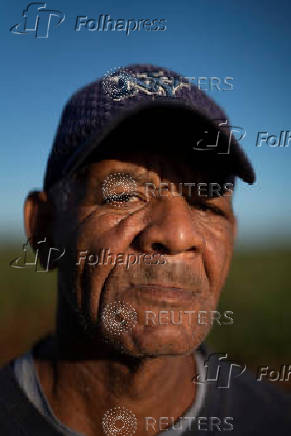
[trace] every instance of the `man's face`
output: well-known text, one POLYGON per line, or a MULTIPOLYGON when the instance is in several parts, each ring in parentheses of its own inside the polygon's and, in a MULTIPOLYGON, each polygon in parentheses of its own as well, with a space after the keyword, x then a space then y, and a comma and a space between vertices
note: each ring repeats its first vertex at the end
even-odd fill
POLYGON ((134 356, 153 356, 187 354, 202 342, 211 327, 211 311, 215 310, 220 293, 229 269, 233 246, 234 220, 230 193, 209 198, 209 183, 219 183, 217 175, 196 169, 189 161, 161 154, 143 151, 138 153, 114 155, 88 165, 85 174, 74 182, 66 206, 62 212, 57 214, 54 230, 54 236, 58 244, 66 248, 66 253, 59 268, 59 278, 72 303, 95 334, 103 336, 109 344, 134 356))

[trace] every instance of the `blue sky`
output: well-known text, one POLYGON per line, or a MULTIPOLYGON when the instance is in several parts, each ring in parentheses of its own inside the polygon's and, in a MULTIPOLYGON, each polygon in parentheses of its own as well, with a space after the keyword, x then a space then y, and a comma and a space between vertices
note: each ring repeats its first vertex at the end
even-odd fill
POLYGON ((291 4, 286 1, 273 2, 269 0, 257 2, 232 0, 180 0, 174 3, 166 0, 139 2, 110 0, 94 2, 58 1, 50 0, 47 4, 47 9, 57 9, 65 14, 65 21, 57 27, 52 24, 48 38, 35 38, 33 34, 16 35, 8 31, 12 26, 22 21, 22 12, 28 4, 21 1, 6 2, 1 18, 2 66, 2 89, 1 170, 0 174, 2 202, 0 221, 0 239, 7 239, 14 235, 19 241, 24 240, 22 217, 23 199, 30 189, 41 188, 45 164, 55 133, 63 105, 75 90, 105 73, 109 69, 135 62, 148 62, 168 67, 188 76, 227 77, 232 77, 233 89, 228 91, 208 90, 208 94, 223 106, 233 125, 245 127, 247 134, 242 143, 252 161, 257 173, 257 182, 254 187, 239 182, 234 204, 240 222, 239 237, 240 242, 260 242, 274 238, 281 241, 291 240, 291 207, 289 187, 291 156, 291 140, 289 148, 256 147, 257 131, 267 131, 271 134, 279 135, 281 130, 291 130, 290 113, 291 68, 290 51, 291 36, 290 27, 291 4), (96 19, 101 14, 108 14, 114 19, 142 18, 146 19, 165 18, 167 27, 165 31, 137 31, 127 35, 123 32, 74 31, 76 17, 81 15, 96 19))

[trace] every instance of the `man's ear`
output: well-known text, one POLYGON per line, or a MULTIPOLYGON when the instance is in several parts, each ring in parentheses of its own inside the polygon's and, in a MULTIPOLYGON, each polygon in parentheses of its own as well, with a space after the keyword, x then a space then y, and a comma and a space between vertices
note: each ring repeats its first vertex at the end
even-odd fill
POLYGON ((235 241, 237 237, 238 229, 238 223, 237 218, 238 217, 234 216, 233 229, 233 241, 235 241))
POLYGON ((48 199, 47 193, 43 191, 31 191, 26 198, 24 204, 24 221, 25 231, 30 244, 35 252, 38 248, 40 264, 45 268, 47 267, 47 255, 48 247, 53 247, 52 227, 53 225, 53 208, 51 203, 48 199), (41 244, 38 243, 45 240, 45 242, 41 244))

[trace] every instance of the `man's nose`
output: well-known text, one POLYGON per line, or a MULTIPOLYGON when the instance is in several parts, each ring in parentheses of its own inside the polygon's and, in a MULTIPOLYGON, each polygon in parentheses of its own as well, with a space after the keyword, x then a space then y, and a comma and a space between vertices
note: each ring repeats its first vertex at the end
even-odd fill
POLYGON ((195 211, 190 209, 190 207, 183 197, 162 197, 152 207, 150 222, 148 225, 137 237, 139 249, 144 252, 158 252, 168 254, 176 254, 189 251, 197 252, 201 252, 203 244, 203 238, 195 220, 195 211))

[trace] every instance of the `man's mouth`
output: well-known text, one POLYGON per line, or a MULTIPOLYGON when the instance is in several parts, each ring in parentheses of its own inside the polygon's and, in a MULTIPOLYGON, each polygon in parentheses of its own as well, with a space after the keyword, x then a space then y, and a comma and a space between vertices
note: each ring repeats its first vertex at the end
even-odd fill
POLYGON ((200 289, 192 289, 186 288, 179 286, 167 285, 155 283, 151 283, 149 284, 145 284, 135 285, 129 289, 130 291, 136 293, 138 297, 146 301, 151 304, 158 304, 180 306, 188 303, 192 301, 199 292, 200 294, 200 289))

